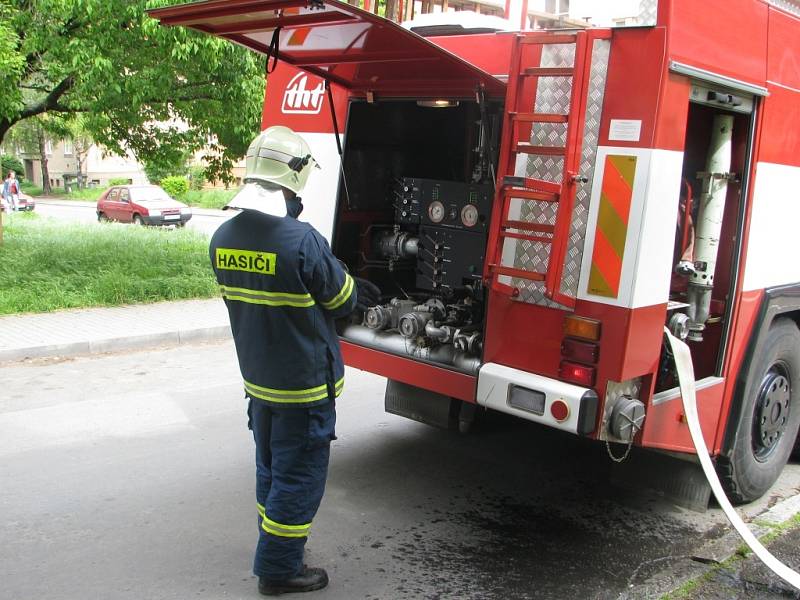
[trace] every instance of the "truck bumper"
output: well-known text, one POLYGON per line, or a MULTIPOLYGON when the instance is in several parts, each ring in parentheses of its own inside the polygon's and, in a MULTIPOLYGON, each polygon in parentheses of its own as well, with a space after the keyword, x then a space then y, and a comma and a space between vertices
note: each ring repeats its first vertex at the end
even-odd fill
POLYGON ((478 375, 477 404, 562 430, 580 435, 588 435, 594 432, 599 408, 599 398, 594 390, 581 387, 494 363, 486 363, 481 368, 478 375))

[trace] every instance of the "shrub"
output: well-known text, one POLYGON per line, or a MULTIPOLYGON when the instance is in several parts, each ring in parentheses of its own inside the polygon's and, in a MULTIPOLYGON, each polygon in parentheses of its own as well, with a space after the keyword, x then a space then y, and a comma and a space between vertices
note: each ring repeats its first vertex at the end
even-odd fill
POLYGON ((128 178, 113 178, 109 180, 109 186, 129 185, 132 181, 128 178))
POLYGON ((149 160, 143 159, 143 164, 145 173, 150 183, 159 185, 162 180, 171 176, 180 176, 188 174, 188 167, 187 163, 191 156, 190 151, 177 151, 161 154, 157 157, 149 160))
POLYGON ((229 203, 236 194, 238 190, 210 189, 199 190, 191 190, 184 195, 180 200, 191 206, 203 208, 211 208, 220 209, 229 203))
POLYGON ((188 175, 190 182, 190 189, 197 191, 202 190, 207 180, 205 169, 201 166, 191 166, 188 175))
POLYGON ((180 198, 188 192, 189 188, 189 182, 185 177, 179 176, 171 176, 162 179, 160 185, 169 195, 175 198, 180 198))
POLYGON ((42 188, 34 185, 33 183, 22 181, 21 184, 21 188, 23 192, 31 196, 42 196, 43 192, 42 188))
POLYGON ((24 167, 21 161, 15 156, 4 154, 0 159, 0 164, 2 168, 2 179, 5 179, 8 172, 12 170, 15 171, 17 178, 21 181, 23 181, 25 177, 24 167))

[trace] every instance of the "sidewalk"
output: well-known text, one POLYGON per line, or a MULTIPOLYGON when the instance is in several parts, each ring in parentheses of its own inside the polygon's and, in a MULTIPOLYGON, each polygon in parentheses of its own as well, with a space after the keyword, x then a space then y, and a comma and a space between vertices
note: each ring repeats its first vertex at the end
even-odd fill
POLYGON ((70 356, 149 347, 159 345, 177 345, 199 341, 225 339, 231 336, 226 309, 221 299, 164 302, 116 307, 68 310, 49 313, 0 316, 0 365, 6 362, 45 356, 70 356))
MULTIPOLYGON (((800 590, 796 590, 769 571, 754 555, 750 554, 745 558, 729 561, 710 572, 693 588, 682 597, 686 600, 747 600, 755 598, 762 600, 784 600, 788 598, 800 599, 800 590)), ((792 569, 796 570, 800 569, 800 528, 795 527, 784 532, 768 545, 770 552, 792 569)))
MULTIPOLYGON (((764 565, 751 553, 737 533, 727 523, 721 536, 714 536, 687 555, 666 554, 663 570, 623 592, 616 600, 778 600, 784 598, 800 599, 800 590, 794 590, 764 565)), ((768 510, 754 514, 746 520, 751 531, 780 560, 793 569, 800 570, 800 497, 795 490, 793 494, 771 506, 768 510)), ((740 514, 746 516, 746 507, 740 507, 740 514)))

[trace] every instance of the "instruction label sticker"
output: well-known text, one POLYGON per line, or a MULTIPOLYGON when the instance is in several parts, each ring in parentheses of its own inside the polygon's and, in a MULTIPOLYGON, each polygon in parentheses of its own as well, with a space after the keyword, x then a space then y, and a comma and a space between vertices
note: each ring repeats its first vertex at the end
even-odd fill
POLYGON ((612 119, 610 124, 609 137, 609 141, 616 141, 639 142, 641 136, 642 120, 624 120, 612 119))

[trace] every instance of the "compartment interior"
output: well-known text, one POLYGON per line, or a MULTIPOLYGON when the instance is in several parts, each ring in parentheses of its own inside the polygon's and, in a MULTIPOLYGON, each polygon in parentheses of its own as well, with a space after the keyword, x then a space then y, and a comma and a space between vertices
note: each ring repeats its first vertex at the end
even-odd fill
MULTIPOLYGON (((737 255, 737 233, 741 224, 743 179, 747 169, 747 154, 752 118, 751 114, 731 111, 721 107, 693 103, 689 106, 686 135, 680 205, 677 220, 673 264, 676 268, 672 276, 670 288, 670 300, 680 308, 669 313, 668 318, 689 310, 680 306, 691 301, 689 290, 689 277, 677 273, 677 267, 686 251, 683 238, 691 240, 698 222, 700 206, 703 202, 704 187, 707 183, 702 176, 706 169, 716 114, 733 116, 730 171, 734 176, 728 183, 718 247, 718 252, 710 303, 710 316, 705 325, 701 340, 687 339, 692 355, 696 380, 719 375, 722 346, 728 324, 725 320, 735 270, 738 266, 737 255), (684 235, 688 223, 688 232, 684 235)), ((669 357, 662 351, 662 363, 655 391, 659 392, 673 388, 678 384, 669 357)), ((692 258, 689 251, 684 258, 692 258)))
POLYGON ((501 104, 459 100, 405 100, 369 102, 354 100, 350 103, 344 141, 343 176, 340 182, 332 248, 354 276, 369 280, 380 288, 380 301, 358 321, 347 324, 340 333, 344 340, 466 372, 476 371, 481 356, 485 296, 482 281, 488 226, 494 194, 493 179, 500 128, 501 104))

